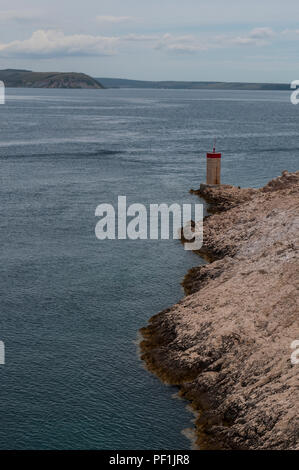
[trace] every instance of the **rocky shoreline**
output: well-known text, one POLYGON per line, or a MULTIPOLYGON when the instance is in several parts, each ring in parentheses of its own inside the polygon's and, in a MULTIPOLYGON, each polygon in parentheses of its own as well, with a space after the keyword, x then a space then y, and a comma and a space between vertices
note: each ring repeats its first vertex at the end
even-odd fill
POLYGON ((225 185, 215 187, 203 185, 195 193, 209 201, 212 214, 204 220, 204 243, 200 254, 211 260, 210 264, 191 269, 182 282, 187 296, 177 304, 151 318, 147 327, 141 329, 143 339, 140 345, 143 359, 150 371, 156 374, 165 382, 179 387, 181 396, 186 398, 199 413, 196 421, 197 443, 200 449, 299 449, 297 412, 298 398, 298 377, 299 365, 291 363, 291 342, 299 339, 298 306, 299 172, 293 173, 283 172, 281 177, 276 178, 260 189, 243 189, 225 185))

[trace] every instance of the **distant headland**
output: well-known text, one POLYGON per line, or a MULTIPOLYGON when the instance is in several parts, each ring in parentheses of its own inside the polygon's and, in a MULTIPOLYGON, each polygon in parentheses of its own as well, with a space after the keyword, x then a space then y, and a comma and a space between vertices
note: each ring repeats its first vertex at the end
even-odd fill
POLYGON ((70 73, 52 72, 35 72, 27 70, 5 69, 7 70, 0 70, 0 80, 3 81, 6 87, 44 88, 53 88, 76 89, 99 89, 104 88, 101 83, 88 75, 82 73, 68 72, 70 73))
POLYGON ((68 72, 34 72, 29 70, 9 69, 4 70, 0 70, 0 80, 4 82, 6 87, 45 88, 93 89, 114 88, 138 88, 167 89, 199 89, 222 90, 252 90, 275 91, 290 90, 290 84, 276 83, 225 82, 215 81, 157 81, 135 80, 116 78, 94 78, 84 73, 68 72))
POLYGON ((167 89, 205 89, 218 90, 250 90, 290 90, 290 84, 274 83, 257 83, 233 82, 199 81, 152 81, 134 80, 115 78, 95 78, 106 88, 144 88, 167 89))

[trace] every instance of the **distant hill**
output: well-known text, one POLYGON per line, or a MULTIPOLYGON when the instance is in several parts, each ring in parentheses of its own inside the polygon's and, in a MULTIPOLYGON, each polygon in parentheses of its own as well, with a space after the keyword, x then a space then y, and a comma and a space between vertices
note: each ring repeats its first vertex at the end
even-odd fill
POLYGON ((231 90, 290 90, 290 84, 260 83, 225 82, 191 81, 150 81, 134 80, 114 78, 96 78, 104 87, 111 88, 141 88, 172 89, 208 89, 231 90))
POLYGON ((102 84, 97 80, 83 73, 76 73, 72 72, 68 73, 50 72, 35 72, 24 70, 7 69, 5 70, 0 70, 0 80, 3 81, 6 87, 18 87, 41 88, 85 88, 97 89, 104 88, 102 84))
POLYGON ((6 87, 54 88, 78 88, 89 89, 112 88, 144 88, 167 89, 199 89, 232 90, 290 90, 290 84, 260 83, 225 82, 193 81, 151 81, 135 80, 115 78, 93 78, 83 73, 79 73, 71 72, 67 73, 55 72, 35 72, 27 70, 9 69, 4 70, 0 70, 0 78, 4 83, 6 87))

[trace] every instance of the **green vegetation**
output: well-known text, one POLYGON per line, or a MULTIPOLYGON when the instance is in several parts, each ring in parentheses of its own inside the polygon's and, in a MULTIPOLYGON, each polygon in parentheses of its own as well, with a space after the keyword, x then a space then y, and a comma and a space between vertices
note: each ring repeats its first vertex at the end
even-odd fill
POLYGON ((231 90, 290 90, 290 84, 255 83, 229 82, 219 82, 197 81, 199 82, 191 81, 190 82, 184 81, 149 81, 133 80, 113 78, 96 78, 101 84, 108 88, 134 88, 183 89, 208 89, 231 90))
POLYGON ((83 73, 79 73, 71 72, 67 73, 55 72, 36 72, 25 70, 7 69, 5 70, 0 70, 0 79, 4 82, 6 87, 20 87, 43 88, 89 88, 93 89, 106 88, 143 88, 166 89, 193 89, 238 90, 290 90, 290 84, 260 83, 224 82, 192 81, 152 81, 134 80, 114 78, 93 78, 83 73))
POLYGON ((42 88, 85 88, 98 89, 103 88, 103 85, 96 80, 86 74, 70 72, 71 73, 47 72, 35 72, 24 70, 7 69, 0 71, 0 78, 4 83, 6 87, 19 87, 42 88))

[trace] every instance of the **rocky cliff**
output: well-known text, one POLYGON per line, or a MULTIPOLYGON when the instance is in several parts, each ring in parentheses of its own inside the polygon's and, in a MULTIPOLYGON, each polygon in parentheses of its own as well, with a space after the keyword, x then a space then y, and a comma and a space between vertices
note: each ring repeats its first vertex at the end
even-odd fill
POLYGON ((148 368, 166 382, 179 386, 181 395, 190 401, 198 412, 196 424, 199 448, 211 449, 299 449, 297 412, 298 404, 298 378, 299 366, 291 362, 291 342, 299 340, 298 303, 299 173, 283 172, 282 176, 271 181, 262 189, 242 189, 229 186, 209 187, 202 185, 198 193, 212 204, 214 213, 204 220, 204 243, 202 251, 214 261, 207 265, 193 268, 187 275, 183 283, 187 295, 181 302, 151 318, 149 325, 141 330, 143 337, 141 344, 142 356, 148 368))

